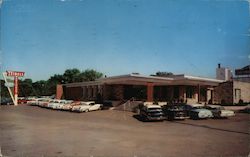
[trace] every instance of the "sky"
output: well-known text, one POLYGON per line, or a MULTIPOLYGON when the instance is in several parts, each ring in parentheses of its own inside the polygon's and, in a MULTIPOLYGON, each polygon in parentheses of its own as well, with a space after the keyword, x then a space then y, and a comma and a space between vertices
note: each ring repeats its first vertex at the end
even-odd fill
POLYGON ((184 74, 214 78, 217 65, 219 62, 224 67, 228 67, 232 69, 244 67, 250 63, 250 23, 249 2, 245 1, 231 0, 224 1, 208 0, 4 0, 1 7, 1 71, 9 70, 24 71, 27 78, 31 78, 34 80, 45 80, 55 74, 62 74, 66 69, 73 68, 77 68, 81 70, 90 69, 94 69, 103 73, 108 76, 121 75, 136 72, 145 75, 153 74, 158 71, 163 71, 172 72, 176 74, 184 74))

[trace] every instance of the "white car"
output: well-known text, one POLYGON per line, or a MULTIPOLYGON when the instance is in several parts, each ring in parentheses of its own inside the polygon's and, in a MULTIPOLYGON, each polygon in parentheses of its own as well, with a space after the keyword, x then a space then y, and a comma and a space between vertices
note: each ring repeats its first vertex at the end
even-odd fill
POLYGON ((213 116, 212 112, 210 110, 206 109, 204 105, 200 104, 186 104, 185 107, 187 111, 188 116, 192 119, 203 119, 212 118, 213 116))
POLYGON ((73 106, 71 109, 71 111, 76 112, 80 112, 80 109, 82 106, 89 105, 85 103, 87 102, 82 102, 78 103, 78 104, 73 106))
POLYGON ((55 105, 55 109, 62 110, 65 105, 73 103, 73 100, 66 100, 59 103, 60 104, 55 105))
POLYGON ((223 107, 219 105, 206 105, 206 109, 210 110, 212 112, 214 117, 217 118, 225 118, 233 116, 235 116, 235 112, 230 110, 227 110, 223 107))
POLYGON ((60 100, 59 102, 54 104, 52 108, 53 109, 60 110, 58 109, 62 108, 63 104, 64 106, 67 101, 68 100, 66 100, 60 100))
POLYGON ((81 105, 75 106, 72 108, 72 111, 79 112, 86 112, 98 110, 101 110, 102 104, 95 104, 95 102, 93 101, 90 101, 86 102, 82 102, 81 105))
POLYGON ((102 106, 102 104, 98 104, 92 103, 87 102, 87 105, 84 105, 80 107, 80 112, 86 112, 98 110, 101 110, 102 106))
POLYGON ((58 104, 59 106, 59 103, 62 103, 66 100, 61 100, 53 99, 55 100, 51 100, 48 104, 48 108, 50 108, 55 109, 58 104))
POLYGON ((28 98, 27 103, 28 105, 37 106, 38 106, 37 102, 39 98, 28 98))
POLYGON ((77 101, 73 102, 69 104, 65 104, 62 109, 63 110, 67 111, 71 111, 74 106, 78 106, 83 104, 80 104, 83 102, 80 101, 77 101))
POLYGON ((49 103, 51 99, 47 98, 39 98, 39 100, 38 98, 36 102, 37 106, 44 107, 49 103))

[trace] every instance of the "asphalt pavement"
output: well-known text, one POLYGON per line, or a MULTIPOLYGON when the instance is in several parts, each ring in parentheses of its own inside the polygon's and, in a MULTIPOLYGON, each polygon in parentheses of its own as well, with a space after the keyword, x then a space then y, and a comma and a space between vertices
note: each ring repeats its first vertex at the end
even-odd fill
POLYGON ((80 156, 133 156, 139 157, 149 156, 158 157, 162 156, 177 157, 182 156, 196 157, 200 156, 223 157, 248 156, 250 148, 249 114, 237 113, 235 117, 227 119, 189 120, 180 121, 146 122, 141 122, 134 113, 111 110, 104 110, 85 113, 74 113, 62 111, 56 111, 34 106, 22 105, 16 106, 0 106, 0 145, 2 154, 8 156, 80 156))

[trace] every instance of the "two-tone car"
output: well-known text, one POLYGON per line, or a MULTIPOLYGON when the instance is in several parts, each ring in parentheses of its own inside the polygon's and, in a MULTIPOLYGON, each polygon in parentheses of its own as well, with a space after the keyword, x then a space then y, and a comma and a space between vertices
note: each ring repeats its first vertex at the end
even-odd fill
POLYGON ((147 103, 149 104, 143 104, 145 105, 140 108, 140 112, 139 114, 142 120, 145 121, 163 121, 165 118, 164 114, 162 110, 161 106, 153 104, 147 103))
POLYGON ((73 103, 73 100, 65 100, 60 103, 56 105, 55 104, 55 109, 60 110, 62 110, 65 104, 66 105, 73 103))
POLYGON ((86 112, 98 110, 101 110, 102 106, 102 104, 95 104, 95 102, 93 101, 89 101, 85 102, 82 102, 81 105, 73 106, 72 111, 75 112, 86 112))
POLYGON ((192 119, 204 119, 211 118, 213 117, 213 113, 210 110, 206 109, 204 105, 200 104, 187 104, 186 103, 185 108, 187 111, 187 115, 192 119))
POLYGON ((39 98, 39 100, 38 98, 36 102, 37 106, 43 107, 47 107, 48 103, 52 100, 49 98, 39 98))
POLYGON ((74 112, 80 112, 80 108, 84 105, 88 105, 83 102, 81 103, 79 104, 81 105, 76 105, 71 108, 71 111, 74 112))
POLYGON ((57 105, 59 105, 59 103, 64 103, 65 100, 61 100, 56 99, 52 100, 48 103, 48 107, 46 108, 56 109, 57 105))
POLYGON ((102 106, 102 104, 96 104, 92 102, 84 102, 88 105, 87 106, 85 105, 81 106, 80 111, 81 112, 87 112, 92 111, 101 110, 102 106))
POLYGON ((27 103, 27 105, 36 106, 38 106, 37 101, 40 99, 38 98, 29 97, 27 103))
POLYGON ((235 116, 235 112, 230 110, 226 110, 223 106, 217 105, 206 105, 205 108, 211 111, 213 115, 214 118, 225 118, 235 116))
POLYGON ((80 101, 76 101, 74 102, 73 102, 69 104, 65 104, 62 108, 62 110, 69 111, 71 111, 74 106, 78 106, 81 105, 82 102, 80 101))

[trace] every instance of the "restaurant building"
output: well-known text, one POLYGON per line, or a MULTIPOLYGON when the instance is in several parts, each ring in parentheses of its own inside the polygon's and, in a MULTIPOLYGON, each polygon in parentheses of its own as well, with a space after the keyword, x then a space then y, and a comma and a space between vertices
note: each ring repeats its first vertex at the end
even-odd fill
POLYGON ((145 101, 173 101, 177 102, 198 103, 214 103, 214 88, 225 81, 216 79, 201 77, 191 76, 182 74, 180 75, 170 75, 166 77, 154 76, 146 76, 138 74, 129 74, 125 75, 103 78, 99 79, 95 81, 72 83, 67 84, 57 85, 57 89, 56 98, 62 98, 76 100, 105 100, 122 101, 131 99, 145 101))
POLYGON ((121 101, 123 102, 131 99, 141 101, 158 101, 177 102, 219 104, 227 104, 250 103, 250 64, 240 69, 235 69, 235 77, 233 77, 232 71, 228 68, 222 67, 219 63, 216 72, 216 79, 203 77, 192 76, 183 74, 177 75, 172 74, 165 76, 146 76, 135 73, 125 75, 101 78, 95 81, 84 82, 63 84, 57 85, 56 98, 60 99, 62 98, 67 99, 77 100, 114 101, 121 101))

